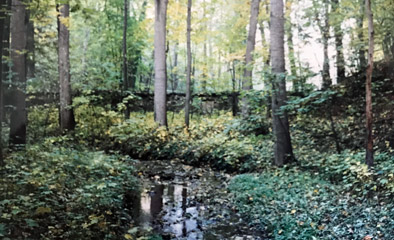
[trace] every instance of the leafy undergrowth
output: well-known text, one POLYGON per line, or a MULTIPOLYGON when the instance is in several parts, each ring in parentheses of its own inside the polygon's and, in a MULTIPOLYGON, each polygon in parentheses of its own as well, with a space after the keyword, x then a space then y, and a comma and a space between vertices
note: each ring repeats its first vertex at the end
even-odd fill
POLYGON ((254 225, 266 230, 270 237, 276 239, 363 239, 367 236, 371 236, 375 239, 391 239, 394 234, 394 206, 392 202, 387 202, 376 198, 362 200, 354 197, 350 193, 346 193, 341 187, 321 179, 317 174, 306 173, 295 168, 289 170, 281 169, 256 175, 240 175, 233 179, 229 187, 233 197, 233 201, 239 211, 254 225))
POLYGON ((158 127, 154 120, 153 113, 131 113, 129 119, 124 120, 124 115, 121 111, 110 110, 109 106, 99 107, 90 105, 90 99, 84 98, 75 100, 76 108, 75 112, 77 121, 76 138, 80 143, 96 146, 108 150, 116 149, 135 158, 142 159, 169 159, 178 158, 184 160, 188 164, 198 165, 209 164, 221 170, 247 172, 269 165, 273 155, 272 148, 273 143, 269 135, 262 135, 268 131, 263 118, 252 119, 250 124, 246 124, 241 120, 233 118, 230 113, 222 113, 218 115, 206 116, 194 116, 187 132, 184 123, 184 113, 169 113, 169 128, 158 127), (252 132, 257 134, 248 134, 252 132))
POLYGON ((346 151, 340 154, 331 154, 313 153, 313 150, 309 149, 308 153, 300 154, 300 165, 304 168, 312 171, 334 184, 341 185, 344 191, 349 192, 353 197, 364 198, 370 198, 376 196, 386 199, 392 199, 394 195, 394 169, 392 166, 394 162, 394 156, 392 151, 390 152, 375 153, 375 160, 374 165, 370 170, 364 162, 365 160, 365 152, 354 152, 346 151))
POLYGON ((177 117, 171 124, 168 131, 164 128, 158 128, 151 115, 145 116, 137 114, 130 119, 111 127, 108 133, 110 137, 114 139, 115 144, 114 148, 119 149, 135 157, 145 159, 165 159, 178 158, 183 159, 186 163, 196 165, 209 164, 217 168, 232 171, 250 171, 265 162, 269 162, 272 156, 271 149, 272 143, 266 136, 246 136, 235 130, 229 125, 233 120, 232 116, 226 114, 201 120, 194 121, 188 132, 184 127, 182 118, 177 117))
POLYGON ((5 167, 1 169, 0 192, 0 238, 5 239, 120 239, 127 230, 131 221, 129 199, 139 193, 138 184, 129 158, 119 155, 109 155, 70 144, 68 137, 46 138, 45 143, 26 146, 26 150, 13 153, 7 157, 5 167))

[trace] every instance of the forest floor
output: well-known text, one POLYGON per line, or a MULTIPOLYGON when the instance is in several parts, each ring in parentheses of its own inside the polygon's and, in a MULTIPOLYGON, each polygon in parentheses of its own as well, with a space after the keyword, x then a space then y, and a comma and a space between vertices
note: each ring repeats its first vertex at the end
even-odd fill
POLYGON ((160 236, 164 239, 238 239, 264 239, 264 233, 250 225, 237 213, 230 200, 228 189, 228 185, 233 176, 223 172, 215 171, 208 167, 194 167, 182 164, 179 159, 170 161, 137 161, 135 166, 142 183, 141 197, 138 202, 133 204, 136 211, 137 227, 134 229, 142 233, 147 231, 160 236))

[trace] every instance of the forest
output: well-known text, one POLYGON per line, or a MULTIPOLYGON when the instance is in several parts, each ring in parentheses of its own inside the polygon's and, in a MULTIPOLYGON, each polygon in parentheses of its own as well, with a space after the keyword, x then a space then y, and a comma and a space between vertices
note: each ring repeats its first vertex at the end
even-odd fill
POLYGON ((0 0, 0 211, 0 239, 124 239, 129 240, 206 239, 210 240, 275 239, 329 239, 394 240, 394 0, 0 0))

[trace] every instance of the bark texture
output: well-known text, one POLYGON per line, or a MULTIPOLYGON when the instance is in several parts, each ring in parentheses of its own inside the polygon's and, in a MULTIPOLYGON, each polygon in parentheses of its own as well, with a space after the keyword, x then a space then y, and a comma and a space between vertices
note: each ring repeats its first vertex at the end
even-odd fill
POLYGON ((368 63, 366 75, 366 130, 367 134, 366 155, 366 163, 369 167, 373 166, 374 162, 373 151, 373 134, 372 127, 373 123, 372 102, 372 76, 374 60, 374 35, 373 14, 371 8, 371 0, 366 0, 366 11, 368 19, 369 46, 368 53, 368 63))
POLYGON ((322 76, 323 84, 323 89, 327 89, 332 85, 332 81, 330 75, 330 67, 328 51, 328 43, 330 36, 329 15, 329 7, 328 0, 324 0, 324 21, 323 19, 324 24, 321 27, 322 38, 324 55, 323 64, 322 76))
POLYGON ((26 132, 27 118, 25 93, 26 85, 26 53, 27 33, 28 15, 25 4, 19 0, 13 0, 12 3, 11 30, 11 59, 13 64, 11 69, 13 73, 12 82, 12 88, 13 104, 14 108, 11 114, 10 125, 10 137, 9 139, 11 147, 18 145, 25 144, 26 142, 26 132))
POLYGON ((191 44, 191 14, 192 0, 188 0, 187 21, 187 61, 186 90, 185 112, 185 123, 187 128, 189 128, 190 122, 190 112, 191 92, 191 67, 192 63, 191 44))
POLYGON ((30 79, 35 77, 35 47, 34 28, 34 22, 30 21, 29 22, 27 26, 27 45, 26 50, 27 48, 27 58, 26 62, 27 68, 27 79, 30 79))
POLYGON ((123 33, 123 88, 125 91, 128 90, 129 86, 128 79, 127 58, 127 34, 128 16, 128 0, 124 0, 124 14, 123 33))
POLYGON ((60 97, 60 127, 62 131, 69 130, 73 130, 75 126, 75 122, 74 115, 72 108, 72 100, 70 80, 70 72, 69 49, 69 23, 70 19, 69 12, 69 4, 63 4, 57 6, 58 13, 58 65, 59 75, 60 97))
MULTIPOLYGON (((343 40, 343 34, 341 26, 341 18, 338 23, 337 21, 334 26, 334 33, 336 50, 336 54, 337 74, 337 82, 339 83, 344 79, 345 75, 345 61, 343 51, 343 43, 342 38, 343 40)), ((339 5, 339 0, 332 0, 331 4, 332 6, 333 17, 336 18, 340 10, 339 5)))
MULTIPOLYGON (((244 76, 242 84, 242 91, 248 91, 253 89, 252 73, 253 71, 253 52, 255 48, 256 32, 257 28, 259 11, 260 5, 260 0, 251 0, 250 18, 249 25, 249 29, 247 41, 247 45, 245 57, 245 63, 244 76)), ((250 113, 250 109, 247 97, 242 98, 242 115, 244 118, 248 117, 250 113)))
POLYGON ((359 16, 357 19, 358 34, 358 38, 360 43, 360 46, 358 51, 359 63, 359 72, 364 71, 364 70, 367 65, 367 63, 365 55, 365 51, 364 47, 362 43, 364 43, 364 38, 363 27, 365 8, 365 0, 359 0, 360 7, 360 11, 359 16))
MULTIPOLYGON (((126 91, 128 90, 130 86, 128 76, 128 68, 127 49, 127 38, 128 18, 128 6, 129 2, 128 0, 124 0, 124 13, 123 32, 123 80, 123 90, 126 91)), ((125 114, 125 118, 128 119, 129 119, 130 115, 129 107, 127 106, 126 105, 125 114)))
MULTIPOLYGON (((3 56, 4 46, 4 33, 5 23, 7 8, 7 0, 0 0, 0 48, 0 52, 1 56, 3 56)), ((3 69, 4 68, 0 67, 0 166, 4 166, 3 156, 2 135, 2 126, 3 112, 4 108, 2 107, 3 105, 3 75, 2 71, 3 69)))
POLYGON ((287 102, 285 76, 284 41, 284 8, 282 0, 271 0, 271 19, 270 28, 271 64, 273 77, 272 100, 273 128, 275 137, 275 160, 274 164, 278 166, 282 166, 295 160, 294 159, 289 129, 289 125, 287 113, 279 110, 287 102))
POLYGON ((167 10, 168 0, 155 0, 155 23, 154 50, 154 64, 155 76, 154 103, 155 121, 161 126, 167 126, 167 115, 166 96, 167 84, 166 61, 166 26, 167 10))
MULTIPOLYGON (((290 63, 290 72, 292 76, 296 76, 297 74, 296 69, 296 65, 294 49, 293 34, 292 28, 293 22, 292 24, 291 18, 292 6, 293 0, 287 0, 286 2, 285 15, 286 19, 285 20, 285 32, 287 33, 287 37, 288 55, 290 63)), ((296 79, 297 79, 296 77, 293 83, 293 88, 296 89, 298 88, 298 83, 296 79)))

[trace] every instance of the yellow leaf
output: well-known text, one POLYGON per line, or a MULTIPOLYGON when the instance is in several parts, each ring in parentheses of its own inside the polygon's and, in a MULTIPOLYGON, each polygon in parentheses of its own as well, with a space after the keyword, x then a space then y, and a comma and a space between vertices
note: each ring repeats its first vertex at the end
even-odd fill
POLYGON ((134 238, 129 234, 125 234, 124 236, 126 240, 127 239, 130 240, 134 238))
POLYGON ((295 214, 296 212, 296 210, 294 208, 291 212, 291 214, 295 214))
POLYGON ((282 230, 280 230, 279 229, 278 234, 280 234, 284 231, 282 230))
POLYGON ((51 213, 51 208, 47 207, 38 207, 35 212, 37 215, 42 215, 47 213, 51 213))
POLYGON ((319 230, 324 230, 325 228, 325 226, 323 225, 321 225, 319 226, 318 227, 319 230))

